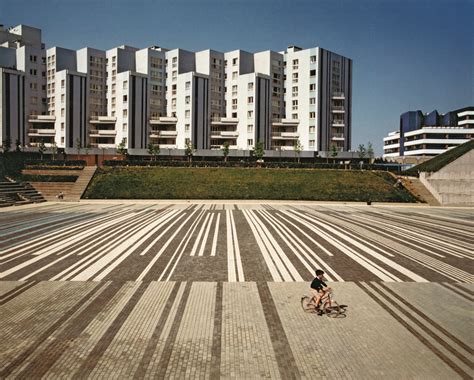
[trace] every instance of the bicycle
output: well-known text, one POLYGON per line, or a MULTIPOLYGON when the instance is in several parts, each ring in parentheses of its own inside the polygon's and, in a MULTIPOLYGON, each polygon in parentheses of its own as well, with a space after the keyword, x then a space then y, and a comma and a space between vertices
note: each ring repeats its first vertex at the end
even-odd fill
MULTIPOLYGON (((346 315, 346 305, 339 305, 333 298, 333 290, 327 292, 324 296, 320 301, 320 311, 329 317, 334 318, 344 318, 346 315)), ((317 309, 312 296, 304 295, 301 299, 301 305, 304 311, 307 312, 316 313, 317 309)))

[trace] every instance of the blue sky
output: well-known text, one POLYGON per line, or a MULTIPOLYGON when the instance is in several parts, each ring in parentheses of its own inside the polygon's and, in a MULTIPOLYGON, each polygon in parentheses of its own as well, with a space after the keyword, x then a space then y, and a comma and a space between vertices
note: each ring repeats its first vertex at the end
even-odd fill
POLYGON ((178 47, 194 51, 211 48, 222 52, 240 48, 251 52, 271 49, 279 52, 289 45, 305 47, 320 46, 353 59, 353 150, 361 143, 372 142, 378 154, 382 152, 382 138, 390 131, 398 128, 400 114, 408 110, 420 109, 426 113, 434 109, 444 112, 474 104, 474 33, 472 27, 474 0, 312 0, 275 1, 265 0, 197 0, 141 1, 109 0, 95 1, 49 0, 0 0, 0 23, 11 26, 23 23, 43 29, 43 39, 48 47, 59 46, 76 49, 86 46, 107 49, 123 44, 141 47, 156 45, 171 48, 178 47))

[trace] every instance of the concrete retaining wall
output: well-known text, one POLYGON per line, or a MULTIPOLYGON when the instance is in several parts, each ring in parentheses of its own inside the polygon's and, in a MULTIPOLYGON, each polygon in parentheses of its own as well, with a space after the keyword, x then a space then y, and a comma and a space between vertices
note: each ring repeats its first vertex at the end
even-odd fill
POLYGON ((420 180, 442 205, 474 205, 474 149, 467 153, 436 172, 430 173, 420 173, 420 180))

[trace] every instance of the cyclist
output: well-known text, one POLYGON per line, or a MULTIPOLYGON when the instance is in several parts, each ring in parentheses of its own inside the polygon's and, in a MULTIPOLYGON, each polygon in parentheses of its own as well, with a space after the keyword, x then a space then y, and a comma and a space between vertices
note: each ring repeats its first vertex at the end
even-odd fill
POLYGON ((319 269, 315 271, 316 276, 311 283, 310 287, 311 289, 311 293, 313 296, 312 301, 314 299, 315 309, 321 316, 322 312, 319 308, 319 304, 324 295, 331 290, 324 281, 324 271, 319 269))

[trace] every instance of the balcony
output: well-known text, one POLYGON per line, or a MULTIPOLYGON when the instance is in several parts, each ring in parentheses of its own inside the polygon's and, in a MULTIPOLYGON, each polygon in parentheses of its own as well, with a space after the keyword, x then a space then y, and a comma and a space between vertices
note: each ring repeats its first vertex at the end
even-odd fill
POLYGON ((115 137, 117 133, 115 130, 103 130, 91 129, 89 132, 89 136, 92 137, 115 137))
POLYGON ((55 129, 35 129, 32 128, 28 129, 28 136, 32 137, 35 136, 41 137, 42 136, 46 137, 50 136, 49 137, 55 136, 56 132, 55 129))
POLYGON ((218 125, 233 125, 238 124, 239 120, 238 118, 219 117, 212 117, 211 120, 211 124, 218 125))
POLYGON ((332 110, 330 110, 334 113, 345 113, 345 109, 344 106, 332 106, 332 110))
POLYGON ((274 118, 276 119, 272 119, 272 122, 273 126, 297 126, 299 123, 299 119, 282 119, 274 118))
POLYGON ((152 130, 150 133, 150 138, 159 138, 172 137, 176 137, 178 133, 176 132, 178 131, 168 130, 152 130))
POLYGON ((53 123, 56 121, 56 117, 52 115, 30 115, 28 121, 28 122, 33 123, 53 123))
POLYGON ((344 134, 340 133, 334 133, 336 134, 332 134, 332 138, 331 139, 335 141, 341 141, 345 140, 344 134))
POLYGON ((175 117, 169 117, 165 116, 167 117, 161 117, 151 118, 150 121, 149 121, 151 125, 170 124, 176 124, 177 122, 177 118, 175 117))
POLYGON ((299 138, 299 133, 295 131, 287 131, 283 132, 272 132, 272 139, 277 140, 295 140, 299 138))
POLYGON ((332 99, 344 100, 345 98, 345 94, 342 92, 334 92, 332 95, 332 99))
POLYGON ((332 121, 332 125, 334 126, 338 126, 343 127, 345 126, 344 121, 344 120, 333 119, 332 121))
POLYGON ((90 144, 92 148, 105 149, 117 148, 115 144, 107 143, 92 143, 90 144))
POLYGON ((115 124, 117 119, 116 117, 104 116, 92 116, 90 120, 90 123, 93 124, 115 124))
POLYGON ((212 131, 211 132, 211 138, 218 139, 235 139, 239 136, 239 132, 237 131, 226 131, 214 130, 212 131))

